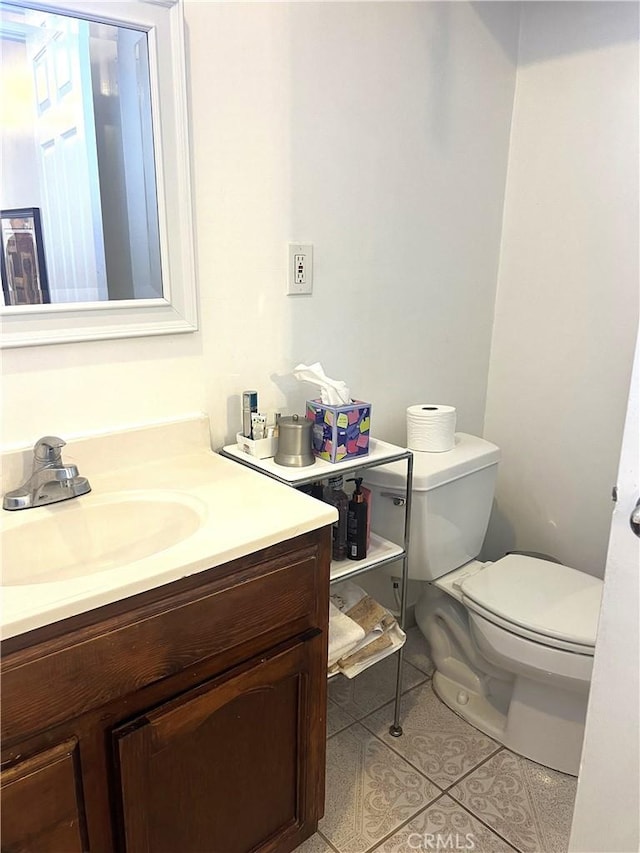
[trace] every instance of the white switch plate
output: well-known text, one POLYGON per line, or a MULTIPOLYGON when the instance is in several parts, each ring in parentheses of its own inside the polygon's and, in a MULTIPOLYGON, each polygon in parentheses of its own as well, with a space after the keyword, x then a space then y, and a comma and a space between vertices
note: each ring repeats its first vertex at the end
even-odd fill
POLYGON ((287 295, 313 294, 313 244, 306 244, 288 243, 288 260, 287 295))

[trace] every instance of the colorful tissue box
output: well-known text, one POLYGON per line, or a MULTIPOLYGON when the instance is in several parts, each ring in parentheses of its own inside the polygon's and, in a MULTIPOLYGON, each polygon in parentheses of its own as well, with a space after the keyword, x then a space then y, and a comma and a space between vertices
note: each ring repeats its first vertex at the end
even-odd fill
POLYGON ((350 404, 339 406, 324 405, 320 400, 308 400, 306 404, 306 417, 314 423, 312 434, 312 445, 314 454, 321 459, 334 463, 367 455, 369 451, 370 423, 371 403, 355 400, 350 404))

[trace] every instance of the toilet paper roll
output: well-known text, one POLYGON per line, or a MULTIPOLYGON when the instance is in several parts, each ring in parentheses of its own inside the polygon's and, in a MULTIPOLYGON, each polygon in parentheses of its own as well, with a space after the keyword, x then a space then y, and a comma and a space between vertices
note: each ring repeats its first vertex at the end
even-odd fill
POLYGON ((453 449, 455 445, 456 411, 455 407, 425 403, 409 406, 406 413, 407 425, 407 447, 413 451, 444 452, 453 449))

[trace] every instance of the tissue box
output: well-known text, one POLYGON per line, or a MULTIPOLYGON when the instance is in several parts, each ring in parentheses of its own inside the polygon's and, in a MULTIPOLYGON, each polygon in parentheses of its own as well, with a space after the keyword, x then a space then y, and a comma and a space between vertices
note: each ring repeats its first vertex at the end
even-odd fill
POLYGON ((306 418, 313 421, 312 440, 313 452, 317 457, 332 463, 367 455, 369 448, 371 403, 355 400, 349 404, 338 406, 325 405, 319 400, 307 400, 306 405, 306 418))

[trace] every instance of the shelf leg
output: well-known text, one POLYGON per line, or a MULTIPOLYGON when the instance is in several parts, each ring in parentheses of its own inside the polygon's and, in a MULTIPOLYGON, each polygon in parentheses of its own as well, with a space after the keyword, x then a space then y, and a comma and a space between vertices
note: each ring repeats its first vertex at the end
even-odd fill
POLYGON ((404 645, 398 652, 398 657, 396 683, 395 705, 394 712, 394 720, 389 729, 389 733, 394 737, 399 737, 403 735, 403 730, 400 724, 400 715, 402 688, 403 659, 404 653, 404 645))
MULTIPOLYGON (((406 631, 406 619, 408 572, 408 555, 410 539, 411 512, 412 502, 413 460, 412 453, 407 459, 407 469, 405 510, 404 547, 405 555, 402 562, 402 579, 400 615, 400 627, 406 631)), ((394 715, 394 720, 389 730, 390 735, 397 737, 402 736, 403 730, 400 724, 400 718, 404 649, 404 645, 398 653, 394 715)))

